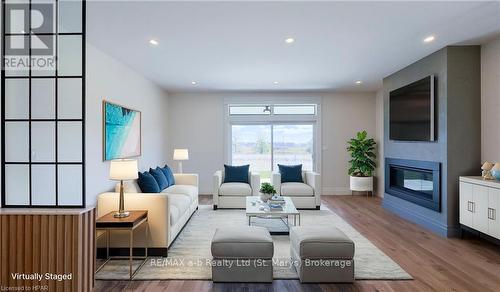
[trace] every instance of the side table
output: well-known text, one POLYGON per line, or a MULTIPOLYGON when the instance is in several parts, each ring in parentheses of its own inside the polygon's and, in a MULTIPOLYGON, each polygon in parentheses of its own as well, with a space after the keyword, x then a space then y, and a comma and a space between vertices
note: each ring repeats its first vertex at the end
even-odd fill
POLYGON ((132 280, 135 275, 146 262, 148 255, 148 250, 149 242, 148 238, 149 234, 148 217, 148 212, 144 210, 134 210, 130 212, 130 216, 123 218, 115 218, 114 215, 117 211, 113 211, 97 219, 96 224, 96 230, 103 230, 106 237, 106 260, 96 271, 96 273, 103 268, 108 261, 112 259, 129 259, 129 279, 132 280), (109 254, 110 234, 112 230, 124 230, 129 231, 129 236, 130 240, 129 245, 129 257, 117 256, 110 256, 109 254), (134 230, 143 224, 146 224, 145 233, 145 240, 146 244, 144 257, 133 257, 133 236, 134 230), (132 263, 133 259, 141 259, 142 261, 140 265, 133 272, 133 267, 132 263))

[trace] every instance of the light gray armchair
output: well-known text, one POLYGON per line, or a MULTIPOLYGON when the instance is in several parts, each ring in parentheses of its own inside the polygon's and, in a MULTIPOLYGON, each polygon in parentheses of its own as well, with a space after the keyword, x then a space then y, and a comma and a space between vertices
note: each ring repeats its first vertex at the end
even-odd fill
POLYGON ((319 209, 321 204, 321 175, 318 173, 310 171, 302 171, 302 177, 303 183, 297 182, 291 182, 281 183, 281 174, 278 172, 273 172, 271 181, 277 192, 283 196, 287 196, 291 198, 296 208, 307 209, 319 209))
POLYGON ((253 174, 249 172, 249 183, 238 183, 236 182, 224 183, 224 170, 219 170, 214 173, 213 178, 213 198, 214 210, 218 208, 246 208, 246 196, 258 196, 260 188, 260 176, 257 174, 253 174))

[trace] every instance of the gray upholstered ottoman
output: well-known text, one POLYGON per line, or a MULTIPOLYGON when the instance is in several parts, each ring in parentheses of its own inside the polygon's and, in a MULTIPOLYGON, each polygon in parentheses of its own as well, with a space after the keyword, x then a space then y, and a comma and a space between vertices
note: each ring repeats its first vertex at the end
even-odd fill
POLYGON ((355 249, 353 241, 348 238, 343 232, 334 227, 327 227, 297 226, 290 229, 290 237, 291 257, 296 263, 296 268, 301 282, 354 282, 354 263, 353 259, 355 249))
POLYGON ((273 278, 273 272, 272 259, 274 250, 273 246, 273 242, 268 230, 262 227, 250 226, 241 226, 233 228, 217 228, 211 244, 211 252, 213 257, 212 272, 212 280, 215 282, 272 282, 273 278))

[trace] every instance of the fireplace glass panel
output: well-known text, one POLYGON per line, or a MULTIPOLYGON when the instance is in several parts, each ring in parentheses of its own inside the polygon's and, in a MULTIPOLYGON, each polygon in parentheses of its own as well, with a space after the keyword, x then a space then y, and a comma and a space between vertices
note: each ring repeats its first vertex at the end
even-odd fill
POLYGON ((404 168, 398 167, 391 167, 390 172, 390 177, 391 187, 394 187, 411 191, 420 195, 427 196, 432 198, 433 192, 433 175, 432 171, 428 171, 419 169, 404 168))

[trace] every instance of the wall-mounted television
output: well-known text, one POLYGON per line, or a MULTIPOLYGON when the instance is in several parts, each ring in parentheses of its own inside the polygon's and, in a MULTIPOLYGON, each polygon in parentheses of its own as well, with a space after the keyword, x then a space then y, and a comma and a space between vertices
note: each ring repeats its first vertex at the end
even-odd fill
POLYGON ((435 78, 433 74, 422 79, 390 92, 389 101, 389 139, 397 141, 435 141, 435 114, 434 110, 435 106, 435 78))

